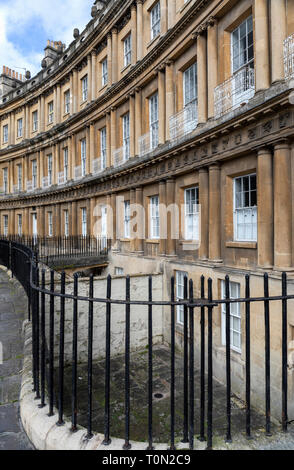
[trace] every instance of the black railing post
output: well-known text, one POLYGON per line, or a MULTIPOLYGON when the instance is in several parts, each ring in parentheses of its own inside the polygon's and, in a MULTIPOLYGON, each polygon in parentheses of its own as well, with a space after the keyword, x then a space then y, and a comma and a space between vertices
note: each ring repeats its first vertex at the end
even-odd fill
MULTIPOLYGON (((189 393, 190 414, 189 437, 189 446, 190 450, 194 450, 194 308, 190 306, 189 309, 189 322, 190 338, 189 342, 190 350, 189 376, 189 393)), ((190 278, 189 285, 189 304, 193 304, 194 296, 193 282, 190 278)))
POLYGON ((251 345, 250 336, 250 282, 250 276, 246 274, 245 280, 246 284, 245 289, 245 296, 247 300, 245 305, 246 311, 246 327, 245 325, 246 333, 246 353, 245 351, 246 357, 246 416, 246 434, 249 439, 251 436, 251 353, 250 349, 251 345))
POLYGON ((105 409, 104 424, 105 422, 104 431, 104 439, 103 444, 107 446, 111 444, 110 433, 110 364, 111 358, 110 356, 111 352, 111 348, 110 344, 111 340, 111 305, 110 301, 111 297, 111 282, 112 280, 110 275, 108 275, 107 280, 107 298, 109 301, 106 305, 106 354, 105 377, 105 409))
MULTIPOLYGON (((126 303, 125 310, 126 308, 126 322, 125 345, 125 443, 123 447, 124 450, 128 450, 131 449, 130 438, 130 303, 126 303)), ((126 301, 129 302, 130 300, 130 278, 131 277, 127 276, 126 281, 126 301)))
POLYGON ((153 450, 153 359, 152 355, 153 353, 153 329, 152 306, 152 301, 153 297, 152 290, 152 276, 149 276, 148 281, 148 298, 149 302, 148 307, 148 438, 149 444, 147 450, 153 450))
MULTIPOLYGON (((271 402, 270 379, 270 327, 269 304, 269 300, 268 300, 264 300, 264 312, 265 334, 265 392, 266 414, 266 435, 271 437, 271 402)), ((268 276, 267 272, 264 276, 264 295, 265 299, 268 299, 269 295, 269 283, 268 276)))
POLYGON ((78 350, 78 302, 77 298, 78 294, 78 276, 75 272, 74 277, 74 289, 73 312, 73 320, 72 353, 72 425, 71 429, 73 433, 77 431, 77 372, 78 350))
POLYGON ((61 274, 61 291, 62 296, 60 298, 60 327, 59 350, 59 378, 58 401, 58 407, 59 415, 57 425, 61 427, 64 423, 63 419, 64 391, 64 336, 65 314, 65 274, 63 271, 61 274))
MULTIPOLYGON (((201 360, 200 371, 201 378, 200 389, 200 435, 199 439, 201 442, 205 441, 205 307, 201 305, 201 337, 200 341, 201 347, 201 355, 200 362, 201 360)), ((201 299, 204 300, 205 298, 205 280, 204 276, 201 276, 201 299)))
MULTIPOLYGON (((39 406, 41 408, 45 407, 45 377, 46 371, 45 373, 46 363, 46 347, 45 324, 45 294, 43 291, 41 294, 41 402, 39 406)), ((45 269, 42 270, 41 287, 42 291, 46 290, 45 289, 45 269)))
POLYGON ((175 280, 174 275, 171 279, 171 376, 170 397, 170 401, 171 423, 171 441, 170 450, 175 450, 175 304, 174 306, 175 298, 175 280))
MULTIPOLYGON (((185 304, 183 309, 184 313, 184 343, 183 366, 183 384, 184 390, 183 388, 184 398, 184 408, 183 413, 184 411, 183 426, 183 438, 182 443, 188 443, 189 441, 188 416, 189 412, 188 391, 188 308, 185 304)), ((188 279, 186 275, 184 278, 184 298, 187 302, 188 298, 188 279)))
POLYGON ((35 362, 36 370, 36 381, 35 385, 36 389, 36 399, 40 399, 40 344, 39 311, 39 290, 38 292, 39 284, 39 269, 37 266, 35 273, 35 287, 36 285, 35 294, 35 331, 36 337, 35 336, 36 357, 35 359, 36 363, 35 362))
POLYGON ((93 301, 92 301, 94 294, 94 277, 95 276, 91 275, 89 281, 89 304, 88 327, 88 413, 87 420, 88 424, 87 429, 87 439, 91 439, 93 437, 92 428, 92 393, 93 371, 93 301))
MULTIPOLYGON (((212 328, 213 328, 212 324, 213 318, 212 320, 213 307, 208 305, 208 394, 207 417, 207 450, 212 450, 212 441, 213 431, 212 424, 213 402, 213 342, 213 333, 212 328)), ((211 305, 212 301, 212 279, 208 279, 208 301, 211 305)))
MULTIPOLYGON (((228 443, 232 443, 231 430, 231 327, 230 323, 231 319, 230 308, 230 304, 228 301, 226 304, 226 384, 227 406, 227 431, 226 440, 228 443)), ((228 274, 225 278, 225 297, 227 301, 230 300, 230 282, 228 274)))
POLYGON ((282 274, 282 294, 283 298, 282 303, 282 423, 283 431, 285 432, 287 431, 288 413, 288 378, 287 376, 288 372, 287 368, 288 358, 287 351, 288 347, 287 340, 287 329, 288 325, 287 314, 287 275, 284 271, 282 274))
POLYGON ((54 416, 54 303, 55 299, 54 294, 54 272, 52 269, 50 272, 50 315, 49 324, 50 322, 49 329, 49 416, 54 416))

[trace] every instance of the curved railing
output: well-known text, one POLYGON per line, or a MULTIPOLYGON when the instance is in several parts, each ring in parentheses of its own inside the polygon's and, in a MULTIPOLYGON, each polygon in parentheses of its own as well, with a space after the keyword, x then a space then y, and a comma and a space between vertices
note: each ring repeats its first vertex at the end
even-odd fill
POLYGON ((111 349, 113 308, 119 306, 120 321, 123 325, 124 351, 124 384, 121 392, 125 410, 125 450, 130 448, 131 395, 132 387, 130 371, 131 345, 131 336, 140 332, 132 327, 132 320, 138 313, 138 307, 145 307, 147 318, 148 373, 147 377, 148 401, 148 425, 145 433, 151 450, 154 444, 153 416, 154 412, 154 358, 153 354, 155 322, 158 317, 157 307, 164 308, 168 319, 170 368, 169 393, 170 424, 169 429, 171 450, 176 448, 175 434, 176 418, 181 407, 183 442, 189 443, 190 450, 194 448, 195 430, 195 385, 196 358, 200 365, 199 378, 199 440, 207 440, 207 447, 212 448, 213 428, 213 369, 214 365, 213 334, 214 323, 213 314, 219 305, 225 305, 226 371, 225 376, 226 438, 229 442, 232 437, 232 375, 230 309, 234 303, 245 304, 245 400, 244 423, 247 436, 251 436, 252 428, 251 385, 252 373, 251 348, 253 344, 250 327, 252 303, 258 302, 263 304, 265 334, 264 338, 265 398, 265 423, 267 434, 271 429, 271 406, 270 313, 269 306, 271 302, 281 302, 281 346, 281 410, 283 431, 287 429, 288 419, 288 404, 287 359, 288 355, 287 320, 287 304, 294 296, 287 294, 287 276, 283 272, 281 282, 282 295, 269 296, 269 276, 264 274, 264 296, 250 297, 250 276, 245 276, 245 298, 230 298, 230 277, 225 280, 225 299, 214 300, 212 294, 212 280, 208 279, 208 290, 205 298, 205 278, 201 276, 201 298, 195 300, 193 282, 185 277, 183 299, 179 300, 175 298, 175 279, 171 277, 170 300, 153 300, 153 276, 148 276, 148 300, 132 300, 130 278, 126 276, 124 297, 119 300, 119 292, 114 293, 117 298, 112 297, 112 277, 107 276, 106 297, 94 297, 94 276, 89 277, 87 295, 79 294, 79 277, 74 275, 72 292, 67 292, 65 272, 57 273, 39 266, 34 251, 28 247, 8 240, 0 240, 0 263, 10 269, 22 285, 29 299, 29 317, 32 322, 33 339, 32 354, 34 390, 41 407, 45 406, 46 390, 46 365, 48 361, 48 394, 49 416, 54 415, 54 403, 58 408, 58 425, 64 425, 65 319, 70 311, 71 357, 71 375, 72 431, 76 432, 79 420, 78 409, 78 350, 80 346, 79 311, 81 303, 87 306, 87 369, 87 438, 92 439, 93 407, 93 346, 94 324, 98 306, 105 326, 104 343, 105 382, 104 407, 104 445, 111 443, 111 375, 112 353, 111 349), (180 307, 183 314, 183 347, 180 353, 176 346, 176 312, 180 307), (179 405, 176 398, 178 392, 176 360, 182 363, 183 380, 182 385, 183 402, 179 405), (199 330, 199 344, 195 343, 195 330, 199 330), (56 344, 56 334, 57 318, 59 323, 58 340, 56 344), (58 362, 58 380, 54 375, 58 362), (133 305, 137 308, 131 312, 133 305), (200 316, 195 316, 196 310, 200 316))

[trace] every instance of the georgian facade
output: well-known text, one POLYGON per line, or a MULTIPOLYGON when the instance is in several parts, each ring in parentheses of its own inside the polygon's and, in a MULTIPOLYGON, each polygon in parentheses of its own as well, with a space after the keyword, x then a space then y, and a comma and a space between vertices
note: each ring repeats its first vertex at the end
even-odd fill
MULTIPOLYGON (((109 0, 103 8, 93 12, 93 18, 82 33, 74 32, 75 39, 67 49, 60 43, 49 42, 41 73, 25 81, 17 79, 9 69, 4 68, 2 78, 15 83, 0 96, 0 232, 5 235, 16 234, 33 236, 108 235, 110 223, 106 207, 112 207, 111 233, 115 249, 114 264, 117 273, 154 271, 164 263, 167 274, 176 272, 178 298, 182 295, 183 275, 204 272, 223 280, 227 266, 237 276, 235 290, 239 292, 238 273, 246 270, 257 275, 265 269, 278 273, 282 270, 292 271, 294 266, 293 197, 294 143, 293 136, 294 114, 294 3, 290 0, 109 0), (171 237, 172 221, 167 216, 167 238, 161 237, 161 206, 172 204, 186 208, 180 214, 179 237, 171 237), (131 238, 129 226, 134 215, 129 211, 133 203, 146 209, 135 216, 143 237, 131 238)), ((241 319, 234 349, 241 350, 241 319)))

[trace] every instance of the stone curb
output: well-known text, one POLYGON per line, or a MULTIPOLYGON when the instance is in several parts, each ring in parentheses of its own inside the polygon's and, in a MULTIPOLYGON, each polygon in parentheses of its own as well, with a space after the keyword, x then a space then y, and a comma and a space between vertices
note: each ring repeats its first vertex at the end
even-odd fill
MULTIPOLYGON (((24 357, 20 398, 20 415, 24 429, 30 440, 37 450, 96 450, 105 451, 122 450, 124 444, 124 440, 114 438, 109 446, 105 446, 102 444, 104 437, 102 434, 95 434, 91 440, 86 440, 87 429, 80 427, 78 431, 74 433, 71 432, 71 423, 65 420, 65 424, 61 427, 56 425, 58 413, 56 409, 53 417, 48 417, 49 408, 47 404, 43 409, 38 408, 38 403, 35 399, 35 394, 32 390, 32 361, 31 357, 32 337, 32 323, 26 320, 23 324, 24 338, 24 357)), ((131 440, 132 450, 147 450, 147 443, 133 442, 131 440)), ((168 444, 156 444, 156 450, 167 450, 169 446, 168 444)), ((187 449, 187 444, 178 443, 177 449, 187 449)), ((197 444, 198 450, 205 448, 205 443, 197 444)))

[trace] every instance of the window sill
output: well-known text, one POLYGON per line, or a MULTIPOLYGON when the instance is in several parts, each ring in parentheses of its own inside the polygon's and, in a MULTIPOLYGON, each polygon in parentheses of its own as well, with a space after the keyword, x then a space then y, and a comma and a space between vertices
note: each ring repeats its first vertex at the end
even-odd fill
POLYGON ((160 240, 158 239, 146 239, 146 243, 153 244, 159 244, 160 242, 160 240))
POLYGON ((125 72, 131 68, 132 64, 130 62, 128 65, 124 66, 121 70, 121 74, 125 73, 125 72))
POLYGON ((183 247, 185 250, 185 247, 189 247, 190 250, 192 248, 196 250, 199 249, 199 241, 197 240, 180 240, 179 242, 183 247))
POLYGON ((257 249, 257 242, 250 242, 232 241, 228 241, 230 242, 226 242, 226 247, 229 248, 235 248, 252 249, 257 249))
POLYGON ((121 237, 120 242, 131 242, 131 239, 129 238, 122 238, 121 237))

